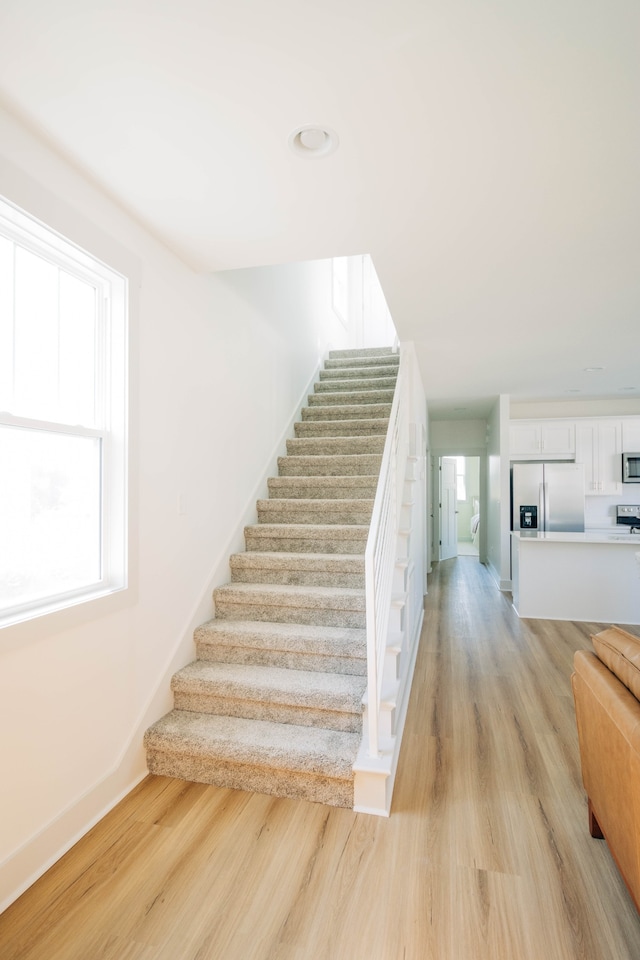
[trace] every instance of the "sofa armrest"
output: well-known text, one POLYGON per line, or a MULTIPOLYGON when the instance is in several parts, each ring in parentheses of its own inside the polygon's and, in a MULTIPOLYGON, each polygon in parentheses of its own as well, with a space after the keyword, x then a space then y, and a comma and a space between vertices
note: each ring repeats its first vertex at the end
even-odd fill
POLYGON ((571 677, 575 703, 583 783, 588 796, 590 808, 638 908, 640 909, 640 704, 628 690, 593 653, 581 650, 576 652, 574 659, 575 672, 571 677))

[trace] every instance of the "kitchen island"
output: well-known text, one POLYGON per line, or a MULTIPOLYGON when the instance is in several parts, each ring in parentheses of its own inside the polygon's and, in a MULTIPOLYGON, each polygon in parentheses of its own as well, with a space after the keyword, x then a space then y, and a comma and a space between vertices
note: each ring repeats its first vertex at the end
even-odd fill
POLYGON ((512 588, 514 608, 520 617, 527 618, 591 621, 610 624, 640 624, 640 536, 614 530, 578 533, 512 532, 512 588))

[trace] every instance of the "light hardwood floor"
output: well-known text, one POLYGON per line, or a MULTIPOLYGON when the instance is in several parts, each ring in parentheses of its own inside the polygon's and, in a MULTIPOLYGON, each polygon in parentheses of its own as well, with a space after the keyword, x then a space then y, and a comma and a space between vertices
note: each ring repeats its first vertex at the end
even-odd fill
POLYGON ((519 621, 482 566, 470 557, 440 563, 430 578, 425 620, 391 817, 387 820, 320 806, 150 776, 0 918, 0 958, 8 960, 349 960, 639 960, 640 921, 604 843, 589 838, 569 680, 574 649, 588 646, 599 624, 519 621))

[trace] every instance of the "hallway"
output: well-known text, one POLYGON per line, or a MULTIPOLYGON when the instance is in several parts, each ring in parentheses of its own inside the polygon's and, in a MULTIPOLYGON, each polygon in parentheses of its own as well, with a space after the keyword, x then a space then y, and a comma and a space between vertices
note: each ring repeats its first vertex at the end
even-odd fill
POLYGON ((519 620, 482 565, 462 558, 436 564, 429 581, 426 614, 391 817, 387 820, 306 802, 281 799, 157 777, 148 778, 0 918, 0 954, 4 960, 292 960, 634 960, 640 955, 640 921, 604 843, 589 838, 569 680, 574 649, 590 646, 589 636, 599 625, 519 620))

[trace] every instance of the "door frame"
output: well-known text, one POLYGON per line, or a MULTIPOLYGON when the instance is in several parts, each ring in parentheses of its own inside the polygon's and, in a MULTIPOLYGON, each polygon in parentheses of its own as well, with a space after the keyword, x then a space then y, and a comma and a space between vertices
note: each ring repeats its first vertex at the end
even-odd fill
POLYGON ((429 518, 431 530, 431 557, 435 562, 439 559, 440 522, 438 505, 439 501, 439 467, 441 457, 456 456, 479 457, 480 497, 480 513, 481 517, 480 534, 478 539, 479 557, 479 562, 484 564, 488 562, 487 546, 488 542, 487 532, 488 502, 488 458, 486 448, 480 448, 461 445, 430 449, 432 474, 431 483, 431 496, 429 502, 429 518))

